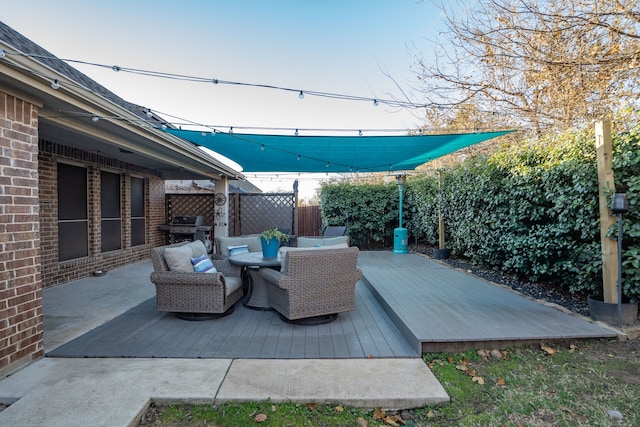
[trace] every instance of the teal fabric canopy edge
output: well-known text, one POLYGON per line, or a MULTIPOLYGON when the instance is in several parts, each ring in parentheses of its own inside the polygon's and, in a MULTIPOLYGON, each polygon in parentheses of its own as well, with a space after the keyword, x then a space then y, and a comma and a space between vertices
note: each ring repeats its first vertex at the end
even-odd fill
POLYGON ((307 172, 311 173, 326 172, 334 173, 398 171, 412 170, 422 164, 472 145, 513 132, 505 131, 460 134, 383 136, 296 136, 228 133, 175 129, 165 129, 165 131, 200 146, 205 147, 230 159, 239 164, 243 168, 242 172, 307 172))

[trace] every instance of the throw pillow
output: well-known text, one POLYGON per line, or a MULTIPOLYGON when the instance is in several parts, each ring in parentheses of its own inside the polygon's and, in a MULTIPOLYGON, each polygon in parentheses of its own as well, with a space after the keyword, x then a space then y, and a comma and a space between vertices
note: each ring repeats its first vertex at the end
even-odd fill
POLYGON ((192 251, 190 247, 184 245, 182 246, 167 248, 164 251, 164 257, 170 271, 189 272, 194 272, 193 267, 189 259, 192 257, 192 251))
POLYGON ((238 254, 245 253, 249 252, 248 245, 241 245, 237 246, 228 246, 229 256, 237 255, 238 254))
POLYGON ((191 258, 191 263, 195 272, 206 273, 216 273, 217 271, 209 257, 206 254, 196 258, 191 258))

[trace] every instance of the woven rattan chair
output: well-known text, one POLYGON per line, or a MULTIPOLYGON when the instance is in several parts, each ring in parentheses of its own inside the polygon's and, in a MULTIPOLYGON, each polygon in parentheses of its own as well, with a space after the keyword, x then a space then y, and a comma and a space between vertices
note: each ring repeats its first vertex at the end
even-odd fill
POLYGON ((156 288, 156 305, 158 311, 175 312, 179 317, 192 320, 217 317, 231 313, 235 303, 242 298, 243 292, 239 267, 231 265, 227 260, 216 260, 212 261, 218 272, 214 273, 203 273, 170 271, 164 256, 164 249, 184 245, 185 242, 151 249, 150 255, 154 269, 150 278, 156 288))
POLYGON ((335 248, 325 247, 323 248, 298 248, 287 251, 284 257, 281 271, 265 268, 260 270, 256 277, 263 282, 256 285, 266 287, 269 305, 281 314, 286 320, 308 324, 325 323, 336 319, 338 313, 355 309, 355 285, 363 274, 357 267, 358 247, 335 248))

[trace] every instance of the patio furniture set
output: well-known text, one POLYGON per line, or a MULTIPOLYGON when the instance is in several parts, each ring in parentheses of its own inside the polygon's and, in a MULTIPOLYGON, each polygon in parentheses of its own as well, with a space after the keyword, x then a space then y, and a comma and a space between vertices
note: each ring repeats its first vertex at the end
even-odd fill
POLYGON ((363 273, 357 268, 358 248, 349 246, 348 236, 324 237, 298 237, 296 247, 281 247, 277 258, 263 258, 258 235, 215 238, 216 253, 210 257, 201 241, 179 243, 151 249, 151 257, 154 270, 151 274, 151 281, 156 287, 157 311, 175 312, 178 317, 190 320, 214 318, 230 314, 235 304, 244 297, 246 288, 245 306, 254 309, 277 311, 285 321, 306 324, 325 323, 334 320, 338 313, 355 309, 355 285, 363 273))

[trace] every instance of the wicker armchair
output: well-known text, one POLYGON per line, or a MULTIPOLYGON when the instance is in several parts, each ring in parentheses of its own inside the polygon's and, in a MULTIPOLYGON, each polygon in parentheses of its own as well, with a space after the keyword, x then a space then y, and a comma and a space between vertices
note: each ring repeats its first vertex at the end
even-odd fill
POLYGON ((156 305, 158 311, 175 312, 180 317, 192 320, 202 318, 217 317, 231 313, 234 304, 243 297, 243 293, 240 268, 232 265, 227 260, 212 260, 218 273, 203 273, 171 271, 165 259, 164 249, 182 246, 186 244, 185 242, 151 249, 150 255, 154 269, 150 278, 156 287, 156 305))
POLYGON ((305 323, 324 323, 334 320, 338 313, 355 309, 355 285, 363 274, 357 267, 358 247, 331 248, 325 247, 323 248, 297 248, 286 251, 281 271, 265 268, 260 270, 257 275, 262 282, 258 285, 266 286, 269 305, 277 311, 287 320, 305 323))

